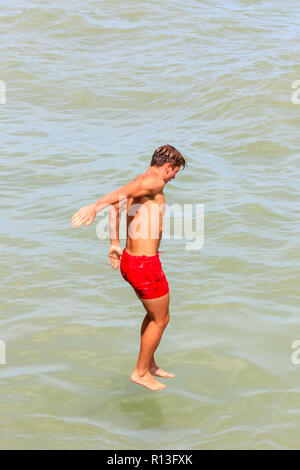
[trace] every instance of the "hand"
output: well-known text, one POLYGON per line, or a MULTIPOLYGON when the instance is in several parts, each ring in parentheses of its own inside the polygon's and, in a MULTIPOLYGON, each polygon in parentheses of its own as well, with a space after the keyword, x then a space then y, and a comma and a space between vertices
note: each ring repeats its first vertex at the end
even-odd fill
POLYGON ((111 245, 109 251, 108 258, 109 256, 108 264, 112 266, 113 269, 117 270, 119 267, 122 254, 122 250, 120 246, 116 245, 111 245))
POLYGON ((80 227, 84 222, 86 227, 91 224, 94 220, 96 216, 96 211, 95 204, 91 204, 83 207, 77 212, 73 215, 72 220, 72 227, 80 227))

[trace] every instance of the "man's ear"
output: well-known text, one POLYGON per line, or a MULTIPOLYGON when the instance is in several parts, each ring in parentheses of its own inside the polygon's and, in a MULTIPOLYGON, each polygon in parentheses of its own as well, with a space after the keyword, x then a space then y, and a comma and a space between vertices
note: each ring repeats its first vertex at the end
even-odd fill
POLYGON ((168 161, 165 165, 166 171, 169 172, 167 171, 172 170, 172 164, 169 162, 168 161))

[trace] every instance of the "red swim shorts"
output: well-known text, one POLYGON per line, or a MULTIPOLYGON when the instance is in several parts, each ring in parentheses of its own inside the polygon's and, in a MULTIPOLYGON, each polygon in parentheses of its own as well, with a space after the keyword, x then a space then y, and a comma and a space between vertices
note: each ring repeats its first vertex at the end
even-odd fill
POLYGON ((169 292, 169 286, 165 275, 162 269, 158 251, 152 256, 140 255, 142 256, 135 256, 128 253, 124 247, 121 259, 120 270, 123 277, 135 290, 139 295, 141 297, 145 299, 151 299, 161 297, 169 292))

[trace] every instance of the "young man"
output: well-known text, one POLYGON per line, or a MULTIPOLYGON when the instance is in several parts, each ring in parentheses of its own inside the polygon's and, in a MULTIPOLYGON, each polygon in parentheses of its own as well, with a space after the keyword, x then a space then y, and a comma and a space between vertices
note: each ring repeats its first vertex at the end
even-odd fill
POLYGON ((167 386, 156 380, 153 376, 169 378, 175 375, 165 371, 158 366, 154 359, 154 354, 160 342, 163 332, 169 321, 169 286, 161 266, 158 250, 162 234, 165 199, 163 191, 165 185, 174 178, 181 167, 185 168, 186 162, 180 152, 170 145, 165 145, 156 149, 152 157, 151 164, 145 172, 136 177, 133 181, 101 198, 96 203, 83 207, 72 216, 72 226, 90 225, 99 211, 111 205, 109 213, 110 248, 109 253, 109 262, 116 271, 120 267, 123 278, 133 287, 136 294, 143 304, 146 314, 141 327, 141 343, 139 356, 136 367, 130 378, 134 382, 154 391, 163 389, 167 386), (127 235, 126 246, 123 251, 120 246, 119 233, 120 212, 127 207, 127 235))

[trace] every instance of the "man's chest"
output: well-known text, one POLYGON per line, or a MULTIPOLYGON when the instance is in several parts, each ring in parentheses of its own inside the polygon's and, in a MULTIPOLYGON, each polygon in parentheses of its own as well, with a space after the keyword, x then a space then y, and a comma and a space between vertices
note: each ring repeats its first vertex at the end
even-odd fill
POLYGON ((141 215, 143 212, 149 214, 150 211, 153 215, 158 214, 163 215, 165 211, 165 197, 163 193, 159 193, 151 197, 128 198, 127 203, 127 215, 133 217, 137 215, 141 215))

